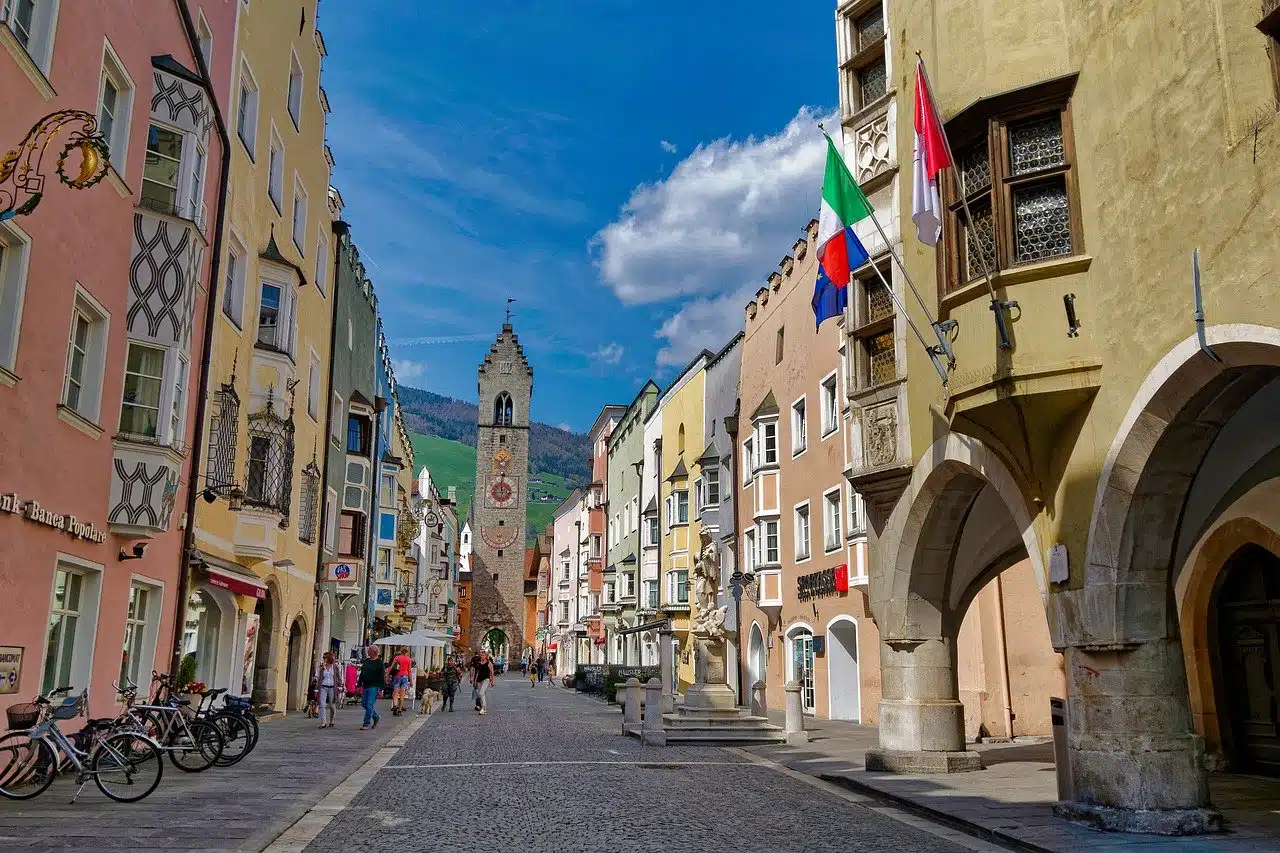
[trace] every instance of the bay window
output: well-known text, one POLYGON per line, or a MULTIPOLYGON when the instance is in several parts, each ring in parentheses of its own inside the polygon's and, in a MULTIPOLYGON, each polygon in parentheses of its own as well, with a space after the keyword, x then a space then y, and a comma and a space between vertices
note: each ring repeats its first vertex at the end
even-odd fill
POLYGON ((689 519, 688 489, 674 491, 672 495, 667 498, 668 525, 687 524, 689 519))
POLYGON ((651 546, 657 546, 659 539, 659 521, 656 515, 646 516, 645 522, 646 530, 646 537, 645 544, 651 546))
POLYGON ((259 304, 257 342, 259 346, 292 356, 294 352, 296 329, 296 297, 291 287, 283 283, 263 281, 261 285, 259 304))
POLYGON ((763 522, 762 527, 763 532, 761 562, 768 565, 776 565, 780 563, 779 531, 779 523, 776 519, 763 522))
POLYGON ((811 555, 811 530, 810 505, 806 503, 796 507, 794 511, 795 555, 797 562, 809 559, 811 555))
POLYGON ((659 593, 657 580, 647 579, 643 581, 643 605, 649 609, 657 609, 659 605, 659 593))
POLYGON ((689 602, 689 588, 688 571, 684 569, 679 569, 668 572, 668 603, 686 606, 689 602))
POLYGON ((178 215, 179 184, 181 176, 181 167, 183 135, 178 131, 152 124, 149 128, 141 191, 142 207, 173 215, 178 215))
POLYGON ((762 456, 761 461, 762 466, 776 465, 778 460, 777 447, 777 421, 771 421, 760 424, 760 444, 762 456))
POLYGON ((705 491, 705 506, 712 507, 717 506, 720 502, 720 474, 718 466, 712 465, 704 471, 705 491))
POLYGON ((163 348, 130 342, 128 346, 119 431, 128 435, 157 438, 159 429, 161 396, 163 387, 165 352, 163 348))

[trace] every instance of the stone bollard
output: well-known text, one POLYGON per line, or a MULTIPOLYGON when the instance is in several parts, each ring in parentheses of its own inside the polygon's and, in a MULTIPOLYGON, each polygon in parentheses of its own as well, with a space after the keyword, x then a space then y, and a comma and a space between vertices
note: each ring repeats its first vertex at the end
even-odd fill
POLYGON ((623 690, 623 727, 622 731, 624 735, 640 730, 641 724, 641 686, 639 680, 635 677, 629 677, 625 683, 623 690))
POLYGON ((785 731, 787 744, 791 745, 808 743, 808 736, 804 729, 803 709, 800 683, 794 680, 786 682, 785 689, 786 693, 785 706, 785 731))
POLYGON ((663 726, 662 695, 662 686, 656 678, 650 678, 645 686, 645 701, 646 713, 644 714, 641 740, 644 745, 666 746, 666 738, 663 726))
POLYGON ((766 717, 768 713, 767 709, 766 686, 765 681, 761 680, 752 685, 751 714, 755 716, 766 717))

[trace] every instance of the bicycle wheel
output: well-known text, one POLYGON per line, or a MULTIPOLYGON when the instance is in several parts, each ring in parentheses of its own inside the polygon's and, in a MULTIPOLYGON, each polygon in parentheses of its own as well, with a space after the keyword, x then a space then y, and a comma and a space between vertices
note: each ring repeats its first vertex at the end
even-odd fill
POLYGON ((137 734, 123 732, 107 736, 101 740, 93 756, 91 769, 97 786, 107 797, 120 802, 135 802, 144 798, 154 791, 163 777, 163 763, 160 751, 151 741, 137 734))
POLYGON ((188 722, 190 736, 185 732, 178 733, 172 746, 177 748, 168 754, 173 765, 184 772, 201 772, 212 766, 221 757, 225 742, 223 736, 213 724, 198 720, 188 722))
POLYGON ((12 800, 25 800, 37 796, 50 786, 57 774, 57 756, 52 746, 44 740, 33 740, 24 732, 12 732, 0 739, 0 795, 12 800))
POLYGON ((251 737, 251 741, 247 752, 251 752, 255 749, 259 739, 259 725, 256 716, 250 713, 246 713, 239 716, 239 719, 247 725, 249 729, 251 737))
POLYGON ((247 726, 240 718, 229 715, 214 716, 210 721, 218 728, 224 739, 224 746, 222 754, 216 762, 217 766, 222 767, 232 766, 244 758, 249 752, 251 748, 251 734, 247 726))

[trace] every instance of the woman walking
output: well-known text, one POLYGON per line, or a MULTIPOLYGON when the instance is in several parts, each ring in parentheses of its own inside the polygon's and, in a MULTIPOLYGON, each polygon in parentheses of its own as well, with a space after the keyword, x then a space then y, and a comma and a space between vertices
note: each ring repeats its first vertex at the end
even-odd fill
POLYGON ((387 680, 386 665, 380 658, 380 649, 376 646, 369 646, 367 653, 368 657, 362 663, 358 680, 358 686, 362 691, 362 705, 365 711, 362 731, 377 727, 380 717, 376 710, 376 702, 379 695, 386 686, 387 680))
POLYGON ((331 652, 324 652, 322 663, 316 674, 318 705, 318 715, 321 721, 319 728, 333 727, 336 714, 336 708, 340 703, 343 690, 343 681, 341 669, 337 664, 335 655, 331 652))
POLYGON ((487 714, 487 692, 494 682, 495 676, 493 660, 489 657, 488 652, 482 649, 472 664, 471 680, 476 696, 476 711, 482 715, 487 714))
POLYGON ((401 716, 403 712, 405 699, 411 687, 413 663, 407 647, 401 645, 396 656, 392 661, 390 674, 392 679, 393 695, 392 711, 394 716, 401 716))

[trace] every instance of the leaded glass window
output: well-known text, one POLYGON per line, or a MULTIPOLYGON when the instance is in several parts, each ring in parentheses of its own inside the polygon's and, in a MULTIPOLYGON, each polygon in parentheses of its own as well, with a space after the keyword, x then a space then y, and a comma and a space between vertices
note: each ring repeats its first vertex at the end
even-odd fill
POLYGON ((1010 125, 1009 132, 1010 173, 1014 176, 1028 174, 1046 168, 1065 165, 1065 157, 1062 133, 1061 115, 1054 114, 1010 125))
POLYGON ((841 34, 841 97, 843 113, 847 117, 869 106, 886 94, 888 81, 885 43, 886 23, 883 6, 877 3, 873 8, 864 10, 858 17, 842 15, 841 34))
POLYGON ((1015 188, 1013 192, 1013 207, 1015 262, 1023 263, 1072 254, 1069 205, 1065 185, 1060 179, 1050 182, 1015 188))
POLYGON ((970 204, 970 212, 973 220, 965 229, 965 253, 967 277, 971 279, 983 276, 987 270, 994 272, 996 268, 995 247, 995 234, 992 207, 989 197, 970 204))
POLYGON ((852 351, 855 362, 849 369, 850 382, 856 379, 858 387, 867 388, 896 379, 895 336, 895 303, 886 282, 891 274, 890 270, 881 268, 863 274, 856 282, 861 297, 861 308, 858 319, 859 325, 852 333, 860 345, 852 351))
POLYGON ((866 49, 885 35, 885 25, 883 8, 878 6, 876 8, 859 18, 855 23, 857 38, 857 47, 859 51, 866 49))
POLYGON ((869 65, 860 72, 858 76, 861 104, 867 106, 887 93, 887 70, 885 61, 883 57, 869 65))
POLYGON ((877 385, 891 381, 896 378, 896 372, 893 331, 891 330, 863 339, 867 355, 868 381, 870 385, 877 385))

